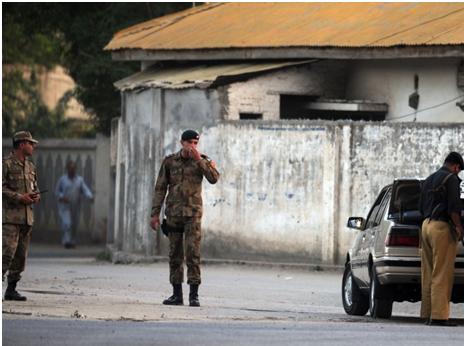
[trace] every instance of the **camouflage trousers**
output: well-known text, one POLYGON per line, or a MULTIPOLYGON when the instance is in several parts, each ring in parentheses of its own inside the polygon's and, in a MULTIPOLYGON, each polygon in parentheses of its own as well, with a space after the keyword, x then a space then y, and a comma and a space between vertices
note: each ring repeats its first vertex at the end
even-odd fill
POLYGON ((8 283, 14 283, 20 280, 22 271, 24 271, 26 259, 28 252, 29 244, 31 236, 32 227, 27 225, 3 224, 2 227, 2 241, 3 243, 2 248, 3 252, 2 257, 2 282, 4 279, 6 272, 8 272, 8 283))
POLYGON ((170 284, 181 284, 184 280, 184 252, 187 266, 187 284, 201 284, 200 257, 201 225, 201 218, 183 217, 168 217, 167 222, 169 226, 183 229, 183 232, 169 232, 169 239, 170 246, 169 255, 170 277, 170 284))

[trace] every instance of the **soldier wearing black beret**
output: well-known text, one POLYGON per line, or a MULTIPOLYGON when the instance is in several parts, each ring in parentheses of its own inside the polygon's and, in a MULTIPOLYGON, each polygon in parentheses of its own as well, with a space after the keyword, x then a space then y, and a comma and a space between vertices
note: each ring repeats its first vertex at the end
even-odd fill
POLYGON ((213 185, 219 180, 219 173, 214 162, 198 151, 197 147, 200 137, 196 131, 188 130, 182 133, 180 142, 182 147, 177 153, 165 157, 161 165, 154 191, 151 216, 151 227, 156 231, 160 225, 160 212, 165 201, 165 207, 166 221, 162 228, 168 231, 170 247, 169 254, 170 282, 173 287, 173 295, 162 302, 166 305, 183 305, 182 285, 184 278, 184 256, 187 264, 187 282, 190 286, 189 306, 200 306, 198 295, 198 288, 201 283, 200 262, 201 219, 203 210, 202 203, 202 182, 204 177, 213 185))

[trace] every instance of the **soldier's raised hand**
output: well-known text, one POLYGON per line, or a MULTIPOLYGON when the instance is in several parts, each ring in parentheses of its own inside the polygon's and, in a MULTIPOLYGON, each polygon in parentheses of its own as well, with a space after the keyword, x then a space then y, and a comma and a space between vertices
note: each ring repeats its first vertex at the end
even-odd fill
POLYGON ((199 151, 197 150, 198 149, 197 148, 193 147, 193 146, 189 148, 189 153, 192 158, 197 161, 199 161, 201 159, 201 155, 199 151))

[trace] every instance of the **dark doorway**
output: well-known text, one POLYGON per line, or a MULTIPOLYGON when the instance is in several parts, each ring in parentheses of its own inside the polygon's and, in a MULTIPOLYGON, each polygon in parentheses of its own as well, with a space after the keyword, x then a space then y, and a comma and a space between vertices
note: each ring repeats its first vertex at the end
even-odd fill
POLYGON ((326 100, 322 99, 317 96, 295 95, 280 95, 280 119, 305 119, 338 120, 355 120, 378 121, 384 121, 388 109, 388 105, 383 103, 375 103, 367 101, 339 100, 326 100))
POLYGON ((240 113, 240 120, 259 120, 263 119, 263 114, 261 113, 240 113))

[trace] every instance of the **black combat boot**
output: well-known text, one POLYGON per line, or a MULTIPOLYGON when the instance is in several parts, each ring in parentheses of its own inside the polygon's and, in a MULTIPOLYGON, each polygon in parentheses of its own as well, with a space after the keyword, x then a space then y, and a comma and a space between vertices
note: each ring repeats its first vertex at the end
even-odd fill
POLYGON ((23 296, 16 291, 16 288, 17 282, 10 282, 12 283, 8 283, 7 289, 6 289, 4 297, 5 300, 26 301, 28 299, 24 296, 23 296))
POLYGON ((183 305, 183 299, 182 284, 173 284, 173 295, 167 299, 163 301, 163 304, 166 305, 183 305))
POLYGON ((191 284, 190 287, 189 301, 189 305, 192 307, 199 307, 200 305, 198 294, 198 290, 199 286, 198 284, 191 284))

